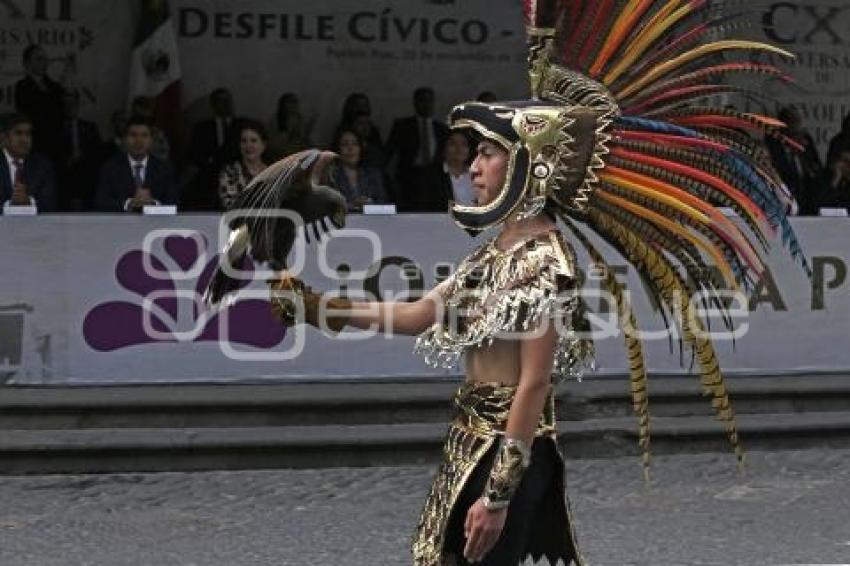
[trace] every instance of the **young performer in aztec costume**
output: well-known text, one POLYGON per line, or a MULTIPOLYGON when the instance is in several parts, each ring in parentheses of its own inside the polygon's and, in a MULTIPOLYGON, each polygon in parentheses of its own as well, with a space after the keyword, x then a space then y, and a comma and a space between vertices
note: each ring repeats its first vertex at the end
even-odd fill
MULTIPOLYGON (((718 289, 748 290, 761 280, 768 239, 777 229, 796 260, 809 269, 786 216, 786 193, 759 139, 766 134, 782 138, 781 123, 765 116, 699 105, 706 96, 742 91, 724 81, 728 76, 756 73, 786 80, 784 73, 772 65, 747 62, 755 51, 791 57, 773 46, 721 37, 733 16, 715 14, 708 2, 696 0, 525 1, 529 45, 530 100, 517 102, 461 104, 450 113, 450 127, 471 130, 480 141, 472 169, 477 201, 472 207, 452 204, 449 213, 458 225, 471 233, 501 226, 500 233, 470 254, 451 277, 418 301, 402 303, 356 303, 319 294, 287 274, 271 283, 273 311, 287 326, 303 321, 336 333, 346 325, 419 336, 415 348, 432 365, 451 367, 464 355, 467 378, 455 396, 456 415, 449 428, 439 468, 413 538, 413 562, 418 566, 452 565, 585 564, 577 546, 564 489, 564 464, 556 442, 553 384, 579 375, 592 362, 593 346, 587 335, 576 255, 555 224, 560 220, 570 241, 582 248, 601 275, 601 286, 614 298, 624 336, 645 471, 649 462, 649 419, 645 364, 635 316, 622 287, 587 234, 596 233, 636 269, 694 357, 703 385, 739 459, 743 457, 732 410, 715 353, 691 298, 702 292, 722 310, 718 289), (734 209, 741 222, 729 221, 717 207, 734 209)), ((345 200, 318 181, 332 155, 312 150, 286 158, 259 176, 232 207, 249 211, 229 225, 234 230, 224 258, 233 267, 247 257, 283 269, 295 235, 295 225, 262 214, 273 207, 298 211, 320 237, 316 223, 344 223, 345 200)), ((215 275, 207 300, 215 304, 238 285, 221 270, 215 275)))

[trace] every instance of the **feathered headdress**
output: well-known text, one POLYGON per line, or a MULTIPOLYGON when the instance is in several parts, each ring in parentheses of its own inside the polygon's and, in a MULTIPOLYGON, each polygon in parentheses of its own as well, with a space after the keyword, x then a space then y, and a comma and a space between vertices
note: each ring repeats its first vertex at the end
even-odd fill
POLYGON ((728 15, 716 17, 708 0, 525 0, 525 12, 529 43, 530 102, 468 103, 456 107, 449 119, 454 128, 470 128, 505 147, 511 155, 508 178, 498 199, 486 206, 452 206, 451 215, 467 230, 480 230, 502 221, 512 214, 532 215, 546 208, 560 217, 593 261, 606 267, 603 286, 615 298, 629 356, 633 403, 640 422, 639 438, 646 470, 649 458, 649 421, 646 368, 640 340, 635 335, 637 322, 623 289, 581 227, 597 234, 635 267, 660 305, 675 316, 682 340, 694 354, 705 394, 709 396, 740 461, 743 457, 730 402, 714 349, 691 298, 703 291, 710 297, 718 289, 751 289, 766 273, 762 257, 775 230, 809 276, 811 272, 786 215, 787 194, 760 140, 766 134, 794 144, 782 134, 783 123, 767 116, 708 105, 704 100, 713 95, 739 93, 742 89, 724 81, 727 77, 750 73, 789 80, 777 66, 750 62, 746 56, 763 51, 789 58, 793 55, 768 44, 722 38, 731 21, 728 15), (719 207, 732 209, 742 220, 741 226, 723 215, 719 207))

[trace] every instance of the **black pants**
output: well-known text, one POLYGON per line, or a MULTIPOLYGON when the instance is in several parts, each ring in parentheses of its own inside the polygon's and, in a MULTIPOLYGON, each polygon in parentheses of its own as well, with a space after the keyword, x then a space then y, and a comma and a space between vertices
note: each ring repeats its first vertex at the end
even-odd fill
MULTIPOLYGON (((557 461, 552 440, 544 438, 536 438, 532 446, 531 464, 524 474, 521 483, 511 500, 504 528, 496 544, 477 566, 515 566, 531 554, 536 561, 545 550, 535 542, 543 532, 551 529, 553 517, 546 512, 551 507, 543 503, 564 495, 556 489, 555 474, 561 471, 557 461)), ((477 465, 467 482, 456 504, 448 523, 444 548, 447 553, 453 554, 458 566, 467 566, 471 564, 462 556, 466 541, 464 534, 464 525, 468 510, 482 495, 499 443, 496 442, 477 465)), ((554 565, 558 558, 563 558, 566 564, 570 564, 570 560, 561 556, 549 556, 550 562, 554 565)), ((567 529, 566 524, 556 528, 567 529)))

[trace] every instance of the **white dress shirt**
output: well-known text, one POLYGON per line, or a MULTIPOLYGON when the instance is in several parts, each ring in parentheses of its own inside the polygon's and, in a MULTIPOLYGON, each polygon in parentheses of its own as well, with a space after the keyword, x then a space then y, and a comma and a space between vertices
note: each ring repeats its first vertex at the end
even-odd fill
POLYGON ((217 117, 214 119, 216 128, 216 147, 220 149, 224 146, 227 140, 226 135, 231 122, 231 118, 227 117, 225 118, 217 117))
POLYGON ((448 166, 444 161, 443 166, 443 171, 449 176, 452 185, 453 197, 456 203, 467 205, 472 205, 475 197, 473 185, 469 168, 457 176, 453 175, 450 171, 448 166))
MULTIPOLYGON (((14 192, 15 179, 18 173, 16 164, 17 158, 13 157, 4 147, 3 151, 8 167, 10 175, 9 179, 10 186, 14 192)), ((30 205, 36 206, 36 200, 31 196, 29 196, 30 201, 30 205)), ((11 204, 11 198, 3 203, 3 207, 10 206, 11 204)), ((25 160, 22 158, 19 160, 23 163, 25 160)))
MULTIPOLYGON (((128 160, 134 183, 136 179, 136 167, 141 165, 140 178, 141 176, 142 187, 144 187, 146 182, 149 157, 147 156, 142 160, 137 160, 128 154, 128 160)), ((125 211, 129 211, 130 204, 133 199, 132 197, 125 200, 124 207, 123 207, 125 211)), ((159 205, 160 201, 154 200, 155 205, 159 205)))
POLYGON ((424 148, 419 147, 416 158, 415 165, 421 167, 425 167, 433 163, 436 150, 436 141, 434 133, 434 120, 430 118, 417 117, 420 145, 426 137, 428 142, 428 157, 423 161, 424 148))
POLYGON ((141 160, 134 159, 133 157, 128 154, 128 161, 135 181, 136 167, 140 164, 142 168, 141 171, 141 175, 142 187, 146 179, 147 168, 149 157, 145 155, 145 158, 141 160))

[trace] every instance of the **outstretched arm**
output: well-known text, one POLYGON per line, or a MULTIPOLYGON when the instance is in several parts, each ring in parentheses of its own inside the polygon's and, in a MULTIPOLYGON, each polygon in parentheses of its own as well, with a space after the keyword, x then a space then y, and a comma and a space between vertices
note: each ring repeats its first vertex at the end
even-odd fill
POLYGON ((303 302, 305 322, 319 328, 337 332, 346 326, 385 333, 408 335, 415 335, 424 331, 436 321, 442 310, 442 293, 450 282, 444 281, 418 300, 411 302, 353 302, 346 299, 315 293, 300 281, 285 275, 282 279, 271 284, 273 313, 286 325, 290 326, 296 323, 297 310, 292 302, 293 294, 298 296, 303 302))
POLYGON ((351 304, 351 310, 347 325, 364 330, 378 330, 379 332, 406 335, 418 335, 434 324, 442 307, 442 293, 449 281, 443 281, 421 298, 413 302, 355 302, 351 304))

